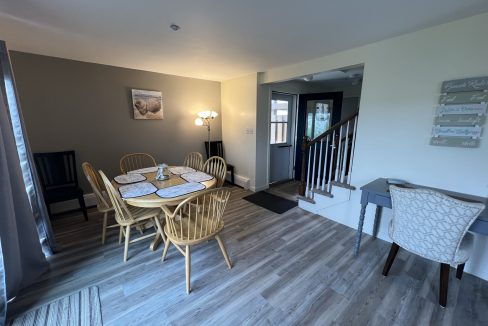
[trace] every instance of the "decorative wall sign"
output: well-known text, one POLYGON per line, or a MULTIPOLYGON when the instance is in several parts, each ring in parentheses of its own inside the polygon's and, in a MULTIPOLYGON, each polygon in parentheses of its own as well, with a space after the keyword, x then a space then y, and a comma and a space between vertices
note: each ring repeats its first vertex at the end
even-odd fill
POLYGON ((163 114, 162 93, 157 91, 152 91, 132 89, 132 98, 134 114, 134 119, 138 119, 155 120, 163 119, 163 114))
POLYGON ((481 131, 482 131, 481 127, 475 126, 434 126, 432 132, 433 137, 462 137, 479 138, 481 135, 481 131))
POLYGON ((482 91, 478 91, 474 92, 466 92, 448 93, 444 95, 441 95, 439 102, 441 104, 456 104, 475 103, 488 102, 488 92, 482 91))
POLYGON ((486 103, 476 103, 474 104, 461 104, 443 105, 439 105, 436 111, 436 115, 451 115, 466 114, 477 115, 481 116, 482 115, 486 115, 487 108, 488 104, 486 103))
POLYGON ((488 106, 488 77, 483 77, 471 78, 446 81, 442 82, 442 94, 439 99, 439 105, 436 109, 432 131, 431 145, 438 146, 458 147, 467 148, 475 148, 479 146, 482 133, 482 125, 485 123, 488 106))
POLYGON ((433 145, 437 146, 456 147, 471 148, 475 148, 479 146, 480 139, 476 139, 455 137, 439 137, 437 138, 431 138, 430 144, 433 145))
POLYGON ((475 125, 479 126, 484 124, 485 120, 485 116, 481 116, 472 114, 449 114, 451 115, 438 116, 434 118, 434 124, 441 126, 471 126, 475 125))
POLYGON ((442 84, 441 92, 444 93, 458 92, 471 91, 488 90, 488 76, 486 77, 482 77, 462 79, 448 81, 444 81, 442 84))

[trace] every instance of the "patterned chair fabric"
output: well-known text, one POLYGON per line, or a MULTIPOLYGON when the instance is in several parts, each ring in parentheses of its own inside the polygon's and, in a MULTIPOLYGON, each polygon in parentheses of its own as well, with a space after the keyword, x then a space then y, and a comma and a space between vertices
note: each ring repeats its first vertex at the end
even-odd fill
POLYGON ((468 259, 472 244, 472 236, 466 232, 486 206, 482 204, 458 200, 438 192, 427 189, 413 189, 390 186, 393 212, 393 218, 390 224, 389 234, 393 241, 401 247, 425 258, 438 262, 453 265, 464 264, 468 259))

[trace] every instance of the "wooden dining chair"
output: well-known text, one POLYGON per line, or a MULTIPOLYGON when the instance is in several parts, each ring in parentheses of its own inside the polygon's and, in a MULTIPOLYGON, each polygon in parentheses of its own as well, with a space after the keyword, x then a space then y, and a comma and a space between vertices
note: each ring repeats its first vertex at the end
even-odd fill
POLYGON ((389 234, 393 242, 383 270, 383 275, 387 276, 400 247, 427 259, 440 263, 440 273, 439 302, 442 307, 446 306, 447 300, 449 273, 450 266, 457 266, 456 278, 461 279, 465 263, 469 258, 473 243, 473 237, 467 230, 485 208, 484 204, 462 201, 429 189, 415 189, 390 186, 393 214, 389 229, 389 234))
MULTIPOLYGON (((225 160, 223 141, 210 141, 210 143, 206 141, 204 142, 206 153, 207 159, 211 157, 212 156, 218 156, 224 159, 225 160)), ((230 173, 231 180, 231 184, 234 184, 234 170, 235 170, 234 166, 230 164, 226 161, 227 167, 227 171, 231 172, 230 173)))
POLYGON ((86 221, 88 218, 87 211, 84 199, 84 193, 78 183, 75 154, 75 151, 61 151, 63 152, 34 153, 34 160, 40 179, 43 188, 44 198, 49 215, 51 216, 50 204, 77 199, 86 221))
POLYGON ((118 224, 122 226, 119 236, 119 244, 123 234, 125 236, 124 257, 124 262, 126 262, 128 257, 128 248, 129 244, 154 236, 159 233, 165 243, 167 241, 162 228, 160 218, 162 211, 158 208, 143 208, 131 206, 127 206, 120 196, 118 191, 114 187, 102 171, 99 169, 99 173, 104 183, 115 211, 115 218, 118 224), (142 236, 133 240, 130 240, 131 227, 137 227, 149 221, 153 221, 156 232, 142 236))
POLYGON ((213 176, 217 179, 217 182, 216 187, 218 188, 222 187, 225 181, 227 169, 226 161, 222 158, 217 156, 213 156, 208 159, 203 166, 202 171, 209 174, 213 176))
POLYGON ((230 196, 230 190, 223 188, 218 189, 212 189, 188 198, 179 204, 173 212, 164 205, 162 208, 166 216, 166 224, 164 230, 168 240, 165 244, 162 259, 164 261, 171 242, 182 254, 185 258, 186 290, 188 295, 191 290, 190 282, 191 264, 191 246, 196 245, 211 239, 215 238, 218 243, 229 269, 233 268, 224 244, 219 234, 223 230, 224 226, 223 214, 230 196))
POLYGON ((106 188, 100 175, 93 167, 89 162, 83 162, 82 167, 83 171, 89 183, 96 198, 97 202, 97 210, 103 214, 102 235, 102 244, 106 243, 105 242, 107 229, 117 227, 121 228, 122 227, 118 224, 107 225, 108 221, 108 214, 114 212, 113 206, 107 192, 106 188))
POLYGON ((203 156, 198 152, 191 152, 186 156, 183 165, 184 163, 184 166, 190 167, 197 170, 202 170, 203 162, 203 156))
POLYGON ((130 171, 149 167, 153 167, 157 166, 156 162, 153 156, 145 153, 130 153, 132 154, 127 154, 123 156, 120 160, 120 168, 121 172, 125 174, 130 171))

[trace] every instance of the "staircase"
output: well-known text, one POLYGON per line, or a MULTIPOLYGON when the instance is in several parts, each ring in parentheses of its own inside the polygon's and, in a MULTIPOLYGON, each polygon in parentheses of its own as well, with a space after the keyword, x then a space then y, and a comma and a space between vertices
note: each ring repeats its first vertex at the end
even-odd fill
POLYGON ((299 190, 299 206, 309 211, 319 214, 320 210, 340 203, 349 200, 351 192, 355 187, 351 185, 351 178, 354 155, 354 150, 358 118, 358 113, 356 113, 334 125, 321 135, 312 140, 305 137, 301 148, 302 152, 301 179, 299 190))

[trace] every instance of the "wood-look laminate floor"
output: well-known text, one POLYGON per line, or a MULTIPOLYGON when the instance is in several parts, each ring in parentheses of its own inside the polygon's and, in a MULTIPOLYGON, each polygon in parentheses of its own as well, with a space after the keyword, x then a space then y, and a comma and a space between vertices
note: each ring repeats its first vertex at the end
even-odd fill
POLYGON ((298 201, 298 190, 300 182, 293 180, 289 180, 291 181, 281 182, 277 183, 270 186, 270 188, 266 190, 266 191, 270 193, 284 198, 290 200, 294 201, 298 201))
POLYGON ((461 282, 454 277, 454 268, 450 276, 448 306, 443 310, 438 304, 438 265, 401 250, 388 277, 382 277, 381 272, 389 247, 389 243, 366 236, 359 257, 355 258, 352 253, 355 230, 304 211, 297 207, 280 216, 241 199, 250 192, 235 187, 225 215, 226 228, 222 235, 234 265, 232 269, 228 269, 215 240, 193 248, 192 253, 192 294, 185 294, 184 257, 172 246, 164 263, 160 261, 162 246, 155 252, 148 250, 149 240, 131 244, 129 251, 129 261, 123 264, 123 248, 118 242, 118 231, 111 228, 106 246, 100 244, 101 222, 98 214, 92 209, 89 222, 84 222, 80 213, 53 221, 54 230, 65 251, 50 258, 51 271, 34 285, 24 290, 10 308, 11 315, 91 285, 97 285, 100 290, 103 320, 106 325, 330 325, 488 325, 488 283, 466 273, 461 282))

